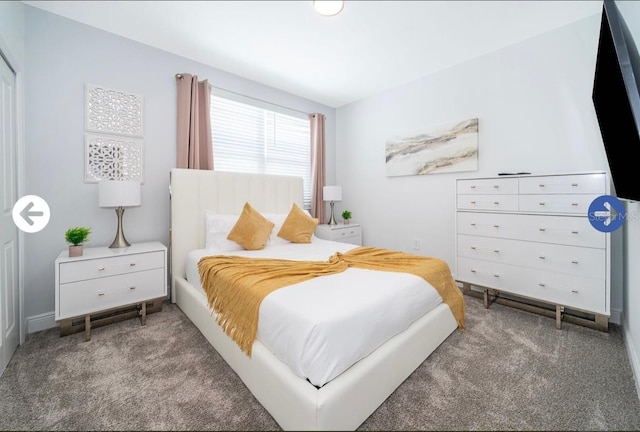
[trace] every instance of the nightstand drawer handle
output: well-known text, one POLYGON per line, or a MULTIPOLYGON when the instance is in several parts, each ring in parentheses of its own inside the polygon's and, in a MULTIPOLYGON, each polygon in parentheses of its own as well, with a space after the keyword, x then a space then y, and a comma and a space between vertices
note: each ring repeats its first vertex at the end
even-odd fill
POLYGON ((571 186, 576 187, 578 186, 578 183, 572 183, 571 186))
POLYGON ((469 247, 473 250, 476 250, 476 247, 474 246, 469 247))
POLYGON ((498 189, 499 187, 499 185, 494 185, 493 188, 498 189))
POLYGON ((98 271, 103 271, 106 269, 104 268, 106 267, 102 266, 98 268, 98 271))
POLYGON ((499 201, 494 201, 494 205, 499 205, 500 204, 499 201))
POLYGON ((99 293, 98 291, 98 296, 103 296, 106 294, 102 291, 100 291, 99 293))
POLYGON ((137 288, 133 285, 129 287, 131 291, 132 290, 136 289, 137 288))
POLYGON ((539 259, 544 260, 547 258, 544 256, 539 256, 539 259))
POLYGON ((473 204, 476 204, 476 201, 472 201, 469 203, 473 204))
POLYGON ((570 232, 573 234, 578 234, 578 231, 576 230, 570 232))
POLYGON ((572 260, 571 263, 574 264, 578 264, 579 261, 577 260, 572 260))
POLYGON ((578 206, 580 204, 576 202, 574 202, 570 205, 574 206, 578 206))
POLYGON ((476 273, 476 270, 474 269, 469 270, 473 273, 476 273))
POLYGON ((539 202, 540 207, 541 206, 544 206, 545 204, 545 202, 539 202))
POLYGON ((493 225, 494 228, 499 228, 499 225, 493 225))
POLYGON ((499 274, 494 274, 493 276, 497 278, 501 277, 500 276, 499 274))
POLYGON ((136 265, 136 263, 130 263, 130 265, 129 263, 130 267, 135 267, 136 265))
POLYGON ((547 285, 543 283, 539 283, 540 288, 541 287, 545 287, 547 285))
POLYGON ((579 291, 575 289, 572 289, 571 292, 574 293, 578 293, 579 291))
POLYGON ((539 228, 539 231, 544 232, 546 231, 546 228, 539 228))
POLYGON ((499 253, 501 251, 497 249, 492 251, 495 253, 499 253))

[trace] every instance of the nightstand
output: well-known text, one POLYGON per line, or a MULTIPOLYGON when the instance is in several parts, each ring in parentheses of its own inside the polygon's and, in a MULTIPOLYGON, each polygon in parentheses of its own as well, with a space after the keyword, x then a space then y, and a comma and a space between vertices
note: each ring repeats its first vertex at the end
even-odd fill
POLYGON ((90 329, 139 315, 142 325, 146 325, 146 314, 161 310, 162 304, 167 295, 167 248, 159 242, 136 243, 126 248, 110 248, 106 247, 84 248, 83 256, 69 257, 67 250, 61 252, 55 262, 55 320, 59 322, 61 336, 85 330, 85 340, 90 340, 90 329))
POLYGON ((362 245, 362 233, 360 224, 352 223, 348 224, 327 225, 327 224, 318 225, 315 232, 316 236, 322 239, 352 244, 360 246, 362 245))

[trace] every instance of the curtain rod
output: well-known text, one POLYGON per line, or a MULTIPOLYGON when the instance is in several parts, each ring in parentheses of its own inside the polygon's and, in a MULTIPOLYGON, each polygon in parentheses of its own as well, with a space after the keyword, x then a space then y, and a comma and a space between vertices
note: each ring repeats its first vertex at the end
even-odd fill
MULTIPOLYGON (((236 92, 226 89, 214 86, 209 83, 210 88, 214 88, 220 90, 238 95, 247 98, 254 100, 283 108, 288 110, 295 111, 302 114, 308 115, 310 113, 295 109, 285 106, 273 103, 274 102, 267 101, 257 98, 240 93, 236 92)), ((183 74, 175 74, 176 78, 183 79, 183 74)))

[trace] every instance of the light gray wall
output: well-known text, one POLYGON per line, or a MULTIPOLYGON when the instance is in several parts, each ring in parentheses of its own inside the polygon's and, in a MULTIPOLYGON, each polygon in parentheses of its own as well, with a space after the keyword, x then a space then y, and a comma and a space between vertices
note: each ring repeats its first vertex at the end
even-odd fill
MULTIPOLYGON (((624 306, 623 323, 625 339, 629 354, 630 360, 634 370, 636 379, 636 387, 640 396, 640 264, 640 203, 635 202, 627 204, 627 210, 630 216, 624 225, 624 306)), ((637 47, 640 47, 640 2, 615 1, 631 33, 637 47)))
POLYGON ((463 177, 494 176, 501 172, 521 172, 544 173, 604 170, 607 164, 591 98, 598 38, 599 18, 595 16, 542 35, 338 109, 337 118, 337 182, 343 186, 343 200, 339 207, 352 209, 354 221, 362 222, 364 243, 413 252, 414 239, 419 239, 422 246, 420 253, 442 257, 454 268, 454 239, 455 179, 463 177), (392 136, 475 117, 479 118, 479 167, 478 171, 401 177, 385 177, 385 140, 392 136))
MULTIPOLYGON (((22 2, 12 1, 2 1, 0 4, 0 48, 7 57, 21 67, 24 63, 24 58, 25 50, 24 46, 25 30, 25 6, 22 2)), ((16 64, 11 66, 16 68, 16 64)))
MULTIPOLYGON (((170 168, 175 167, 176 107, 175 73, 186 72, 196 74, 216 86, 305 112, 322 112, 327 116, 326 129, 328 158, 335 159, 335 110, 330 108, 198 63, 32 7, 26 6, 26 170, 27 174, 26 193, 38 195, 47 201, 51 210, 51 220, 45 230, 25 236, 25 311, 27 318, 43 314, 53 317, 54 305, 54 260, 67 246, 63 236, 66 228, 82 225, 94 229, 87 247, 110 245, 116 230, 116 216, 114 210, 98 208, 97 185, 84 183, 84 88, 87 83, 144 95, 145 152, 144 181, 142 188, 142 206, 125 210, 124 218, 125 235, 130 242, 158 240, 168 245, 169 213, 168 186, 170 168)), ((335 178, 335 172, 333 166, 326 172, 331 181, 335 178)))

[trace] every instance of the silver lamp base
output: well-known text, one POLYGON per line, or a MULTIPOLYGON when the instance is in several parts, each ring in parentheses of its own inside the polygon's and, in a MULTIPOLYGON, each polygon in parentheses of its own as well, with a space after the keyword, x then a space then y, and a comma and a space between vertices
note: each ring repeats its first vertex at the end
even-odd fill
POLYGON ((330 203, 331 210, 331 214, 330 219, 328 223, 328 225, 337 225, 337 223, 334 216, 334 203, 332 200, 330 203))
POLYGON ((125 208, 121 207, 117 207, 115 210, 118 218, 118 222, 117 231, 115 238, 113 242, 108 248, 121 248, 130 246, 130 243, 126 239, 123 232, 123 228, 122 219, 125 208))

